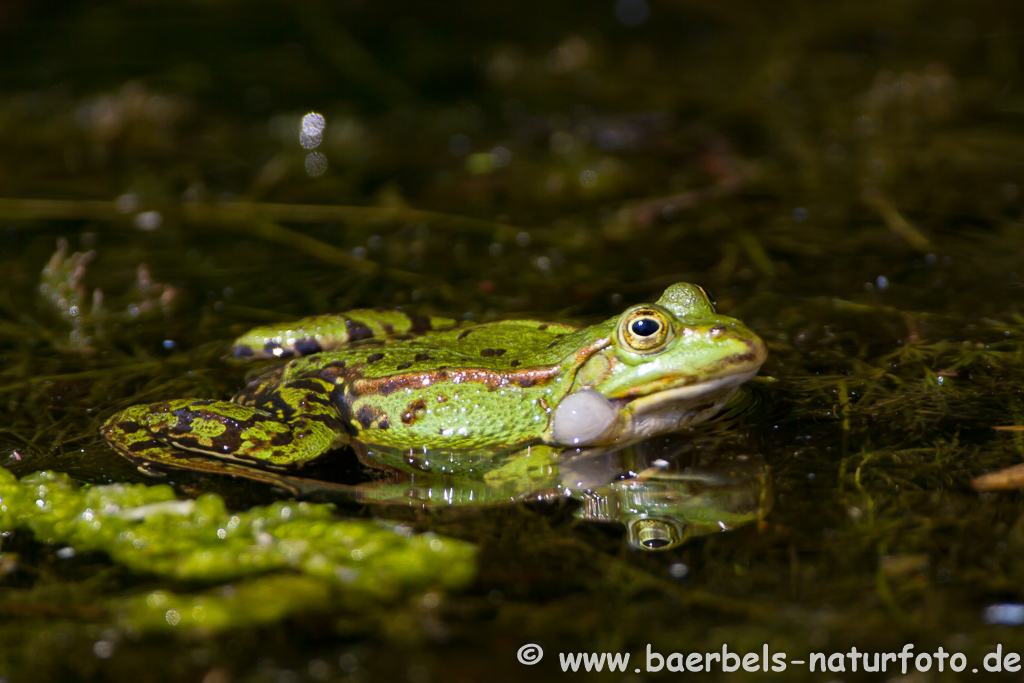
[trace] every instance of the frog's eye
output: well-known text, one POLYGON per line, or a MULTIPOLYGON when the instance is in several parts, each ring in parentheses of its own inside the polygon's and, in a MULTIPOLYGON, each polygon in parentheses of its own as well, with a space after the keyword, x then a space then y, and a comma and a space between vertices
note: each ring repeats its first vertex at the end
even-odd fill
POLYGON ((634 310, 625 315, 620 325, 619 332, 620 343, 626 347, 642 353, 658 351, 668 342, 671 336, 671 329, 669 321, 663 312, 649 307, 642 307, 634 310))
POLYGON ((714 297, 707 290, 700 286, 696 285, 697 287, 702 293, 709 302, 711 304, 712 308, 716 308, 717 303, 714 297))

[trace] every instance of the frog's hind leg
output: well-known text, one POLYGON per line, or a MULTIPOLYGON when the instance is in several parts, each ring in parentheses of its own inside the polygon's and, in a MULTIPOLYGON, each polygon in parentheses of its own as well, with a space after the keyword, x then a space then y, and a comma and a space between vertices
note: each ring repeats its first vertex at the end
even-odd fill
POLYGON ((291 477, 244 464, 224 461, 161 444, 153 444, 138 452, 132 452, 118 444, 111 443, 113 448, 136 464, 139 471, 149 476, 166 478, 168 469, 186 470, 192 472, 234 476, 282 488, 293 496, 303 493, 301 487, 295 486, 291 477))
POLYGON ((316 395, 305 398, 293 416, 225 401, 202 399, 176 399, 154 404, 133 406, 112 417, 102 428, 102 433, 114 448, 134 462, 197 470, 227 472, 231 463, 246 467, 282 470, 299 467, 348 442, 348 435, 336 410, 316 395))
POLYGON ((394 339, 403 339, 427 332, 450 329, 458 325, 458 321, 447 318, 420 315, 394 310, 356 309, 345 313, 317 315, 289 323, 255 328, 236 340, 232 347, 232 354, 238 359, 286 358, 308 355, 341 347, 349 343, 372 339, 387 342, 394 339))

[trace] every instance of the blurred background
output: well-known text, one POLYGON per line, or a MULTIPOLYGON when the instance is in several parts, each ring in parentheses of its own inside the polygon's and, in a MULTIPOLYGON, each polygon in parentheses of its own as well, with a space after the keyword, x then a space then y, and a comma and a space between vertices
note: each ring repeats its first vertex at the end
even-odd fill
MULTIPOLYGON (((88 483, 152 482, 102 443, 97 428, 114 411, 136 402, 191 395, 230 397, 247 371, 222 359, 232 338, 254 325, 363 306, 402 307, 476 321, 529 316, 590 325, 657 296, 674 281, 698 282, 716 296, 720 312, 743 319, 771 348, 756 403, 732 436, 770 472, 774 509, 760 521, 659 554, 634 551, 621 527, 579 521, 574 502, 503 506, 459 514, 344 507, 350 516, 392 516, 475 544, 477 577, 464 590, 382 606, 295 614, 258 627, 137 632, 105 613, 76 609, 165 584, 94 553, 63 559, 54 546, 21 530, 0 540, 0 680, 406 681, 555 679, 558 651, 721 651, 826 651, 946 648, 976 663, 997 644, 1023 650, 1024 502, 1017 492, 977 494, 970 479, 1024 459, 1024 320, 1021 316, 1024 5, 1012 2, 713 2, 682 0, 487 3, 383 0, 34 2, 0 2, 0 464, 20 475, 51 468, 88 483), (515 661, 518 647, 541 642, 548 657, 532 668, 515 661)), ((182 475, 171 479, 181 496, 216 491, 237 509, 281 497, 268 488, 182 475)), ((793 666, 781 680, 825 680, 793 666)), ((713 457, 722 440, 708 437, 702 448, 713 457)), ((591 674, 640 681, 648 674, 591 674)), ((912 680, 947 680, 934 669, 912 680)))

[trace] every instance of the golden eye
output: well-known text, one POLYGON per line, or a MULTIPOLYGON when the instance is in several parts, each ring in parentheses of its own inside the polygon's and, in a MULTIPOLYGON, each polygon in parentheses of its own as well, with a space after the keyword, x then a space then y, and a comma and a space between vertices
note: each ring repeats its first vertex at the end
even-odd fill
POLYGON ((641 307, 630 312, 625 315, 620 325, 619 332, 620 343, 632 350, 645 353, 657 351, 667 343, 671 336, 671 328, 667 316, 662 312, 650 307, 641 307))

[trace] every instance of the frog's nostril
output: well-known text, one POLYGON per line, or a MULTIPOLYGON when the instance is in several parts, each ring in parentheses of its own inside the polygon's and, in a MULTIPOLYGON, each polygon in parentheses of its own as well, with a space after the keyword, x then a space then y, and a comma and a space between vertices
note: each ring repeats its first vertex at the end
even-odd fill
POLYGON ((727 329, 725 325, 718 324, 710 328, 709 332, 709 336, 713 338, 721 335, 726 332, 727 329))

